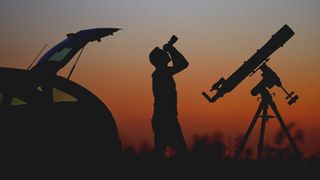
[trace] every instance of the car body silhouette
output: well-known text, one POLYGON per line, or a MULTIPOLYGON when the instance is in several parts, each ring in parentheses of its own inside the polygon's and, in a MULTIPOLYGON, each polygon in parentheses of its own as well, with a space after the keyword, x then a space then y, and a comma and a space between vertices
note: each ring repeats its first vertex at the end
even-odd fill
POLYGON ((115 120, 107 106, 101 100, 88 90, 80 85, 66 78, 53 74, 48 81, 45 78, 41 77, 41 73, 33 73, 32 69, 40 67, 41 71, 36 72, 46 72, 55 71, 55 73, 67 64, 74 55, 89 42, 97 40, 98 42, 102 37, 110 35, 120 29, 108 28, 96 28, 98 29, 83 30, 73 34, 67 34, 68 38, 49 50, 30 71, 21 69, 7 68, 0 68, 0 124, 2 136, 1 148, 3 156, 12 161, 16 160, 39 161, 51 162, 55 161, 75 163, 91 161, 99 161, 108 159, 117 158, 120 154, 121 148, 121 144, 115 120), (44 93, 43 87, 47 85, 50 87, 52 94, 50 103, 44 93), (45 61, 50 62, 43 66, 45 61), (69 49, 67 53, 65 49, 69 49))

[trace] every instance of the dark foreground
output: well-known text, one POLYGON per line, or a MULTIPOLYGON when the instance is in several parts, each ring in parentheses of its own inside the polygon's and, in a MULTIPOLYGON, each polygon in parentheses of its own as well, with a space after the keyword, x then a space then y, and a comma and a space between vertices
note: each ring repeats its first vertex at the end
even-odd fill
POLYGON ((64 162, 53 164, 49 162, 20 162, 19 164, 11 163, 7 164, 6 168, 3 172, 8 173, 9 176, 2 174, 7 179, 15 179, 23 177, 25 179, 174 179, 172 178, 181 179, 252 179, 319 179, 320 161, 318 160, 306 161, 307 167, 301 161, 293 160, 225 160, 192 159, 176 160, 169 159, 165 160, 143 159, 127 159, 121 160, 105 162, 84 162, 77 164, 64 162))

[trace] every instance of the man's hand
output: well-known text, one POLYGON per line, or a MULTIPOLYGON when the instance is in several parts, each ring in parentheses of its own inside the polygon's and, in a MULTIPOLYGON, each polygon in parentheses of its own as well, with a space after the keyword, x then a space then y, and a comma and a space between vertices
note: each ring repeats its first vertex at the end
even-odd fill
POLYGON ((169 43, 167 43, 163 46, 163 50, 169 52, 173 51, 172 50, 172 49, 176 49, 172 46, 177 42, 178 39, 177 36, 173 35, 172 36, 168 42, 169 43))
POLYGON ((172 45, 168 43, 167 43, 163 45, 163 50, 167 52, 172 52, 173 48, 174 49, 173 45, 172 45))

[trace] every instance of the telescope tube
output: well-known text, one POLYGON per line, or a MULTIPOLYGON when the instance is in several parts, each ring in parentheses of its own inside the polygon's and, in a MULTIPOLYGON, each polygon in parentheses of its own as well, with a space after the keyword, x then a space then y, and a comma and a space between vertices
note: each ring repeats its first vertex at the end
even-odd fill
POLYGON ((277 49, 281 47, 295 34, 293 30, 287 25, 285 25, 277 32, 272 37, 262 48, 257 50, 257 52, 246 61, 245 61, 243 65, 239 68, 225 80, 222 77, 214 86, 218 86, 216 94, 208 101, 212 102, 216 101, 218 98, 223 97, 226 93, 230 92, 238 85, 251 73, 263 63, 267 60, 269 56, 273 54, 277 49))

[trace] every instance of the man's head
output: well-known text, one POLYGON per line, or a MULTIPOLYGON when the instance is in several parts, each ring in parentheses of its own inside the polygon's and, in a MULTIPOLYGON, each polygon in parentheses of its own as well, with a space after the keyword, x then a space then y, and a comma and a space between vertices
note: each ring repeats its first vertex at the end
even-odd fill
POLYGON ((157 47, 153 49, 149 55, 149 57, 151 64, 153 64, 156 68, 167 67, 168 64, 171 60, 168 53, 167 52, 163 50, 158 47, 157 47))

